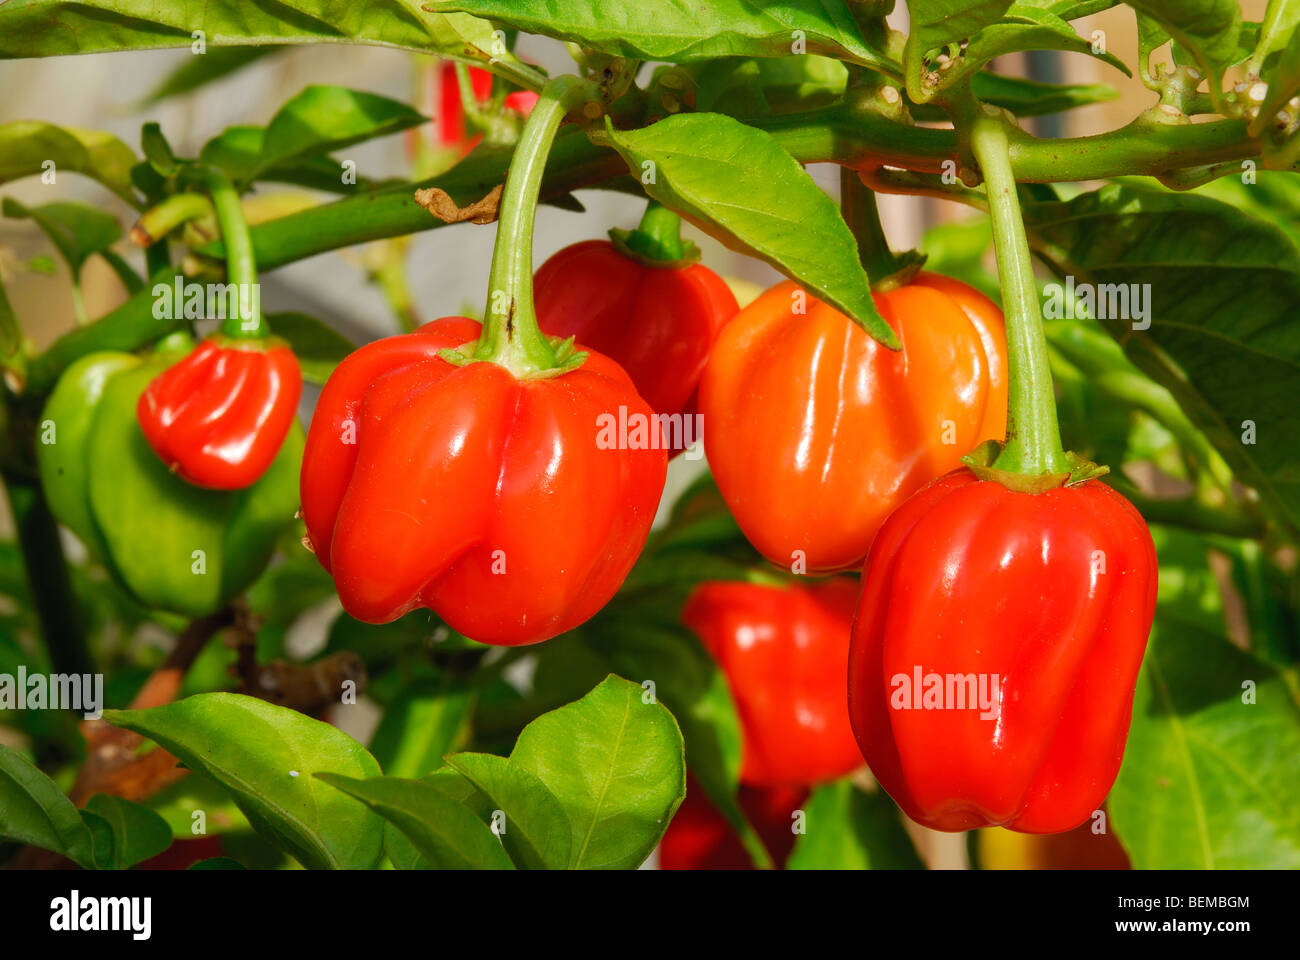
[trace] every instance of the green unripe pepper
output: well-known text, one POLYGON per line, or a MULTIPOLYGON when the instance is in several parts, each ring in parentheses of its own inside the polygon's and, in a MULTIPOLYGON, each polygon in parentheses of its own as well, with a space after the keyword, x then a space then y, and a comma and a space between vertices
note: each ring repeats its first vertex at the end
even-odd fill
POLYGON ((139 395, 156 375, 186 354, 193 343, 183 336, 169 338, 147 357, 109 351, 89 355, 72 364, 61 377, 44 410, 37 452, 42 482, 53 514, 80 538, 128 592, 146 606, 197 618, 213 612, 251 585, 268 563, 277 538, 293 523, 299 500, 298 477, 304 442, 302 427, 295 421, 273 463, 255 484, 237 491, 215 491, 195 487, 170 472, 149 446, 136 418, 139 395))

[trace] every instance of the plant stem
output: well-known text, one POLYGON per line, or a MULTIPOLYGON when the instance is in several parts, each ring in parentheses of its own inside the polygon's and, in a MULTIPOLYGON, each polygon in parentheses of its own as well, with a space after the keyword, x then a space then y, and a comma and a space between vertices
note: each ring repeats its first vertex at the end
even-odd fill
POLYGON ((92 672, 92 663, 85 642, 85 635, 63 551, 57 524, 49 510, 40 482, 6 474, 5 481, 33 604, 54 673, 81 674, 92 672))
POLYGON ((912 261, 897 256, 890 250, 881 222, 874 192, 864 185, 856 170, 841 166, 840 173, 841 198, 840 203, 842 215, 857 241, 860 262, 873 284, 897 273, 912 261))
POLYGON ((1049 359, 1029 247, 1021 215, 1004 120, 998 108, 977 108, 969 131, 971 147, 985 180, 1005 315, 1009 364, 1008 423, 1006 444, 993 465, 996 469, 1028 476, 1068 474, 1071 467, 1062 450, 1049 359))
POLYGON ((146 271, 148 275, 152 276, 171 269, 171 257, 169 241, 164 240, 151 244, 145 251, 146 271))
POLYGON ((221 330, 224 335, 236 339, 252 339, 266 337, 269 333, 261 313, 256 267, 250 234, 237 191, 227 176, 214 166, 205 170, 205 177, 220 228, 226 255, 228 283, 234 284, 237 292, 235 299, 236 308, 224 320, 221 330))
POLYGON ((681 221, 679 216, 670 209, 651 199, 636 229, 621 235, 627 247, 649 260, 672 262, 680 261, 686 255, 681 236, 681 221))
POLYGON ((87 326, 90 320, 86 310, 79 279, 74 275, 70 287, 70 291, 73 304, 74 318, 76 326, 81 327, 87 326))
POLYGON ((213 215, 213 206, 211 200, 203 194, 195 192, 182 192, 171 196, 143 213, 130 232, 131 240, 138 245, 149 247, 183 223, 213 215))
POLYGON ((496 362, 517 374, 551 369, 558 365, 553 349, 538 327, 533 301, 532 252, 535 215, 548 153, 560 124, 571 109, 589 96, 587 83, 574 75, 562 75, 548 82, 522 131, 505 183, 489 281, 489 293, 482 335, 473 355, 475 359, 496 362))
POLYGON ((1149 522, 1164 524, 1203 533, 1213 533, 1235 538, 1251 539, 1263 536, 1267 525, 1261 517, 1242 511, 1233 504, 1215 505, 1207 504, 1195 497, 1164 499, 1149 497, 1122 477, 1111 473, 1105 481, 1125 496, 1149 522))

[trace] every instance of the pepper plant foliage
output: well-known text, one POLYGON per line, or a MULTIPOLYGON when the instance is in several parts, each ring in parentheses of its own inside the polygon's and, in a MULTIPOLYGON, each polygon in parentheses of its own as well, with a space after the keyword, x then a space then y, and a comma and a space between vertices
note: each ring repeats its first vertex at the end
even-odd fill
MULTIPOLYGON (((1079 18, 1119 5, 1103 0, 909 0, 910 33, 887 27, 894 0, 724 0, 694 5, 658 0, 395 0, 359 5, 290 0, 281 3, 9 0, 0 4, 0 60, 189 46, 197 55, 153 94, 156 103, 303 43, 364 44, 455 60, 492 71, 498 90, 542 90, 547 74, 511 51, 520 32, 567 41, 590 95, 554 140, 540 201, 578 209, 573 190, 606 189, 649 195, 728 247, 768 263, 893 347, 898 345, 869 293, 889 271, 804 170, 809 163, 838 163, 875 191, 946 198, 981 212, 925 237, 928 266, 1000 296, 1008 291, 989 270, 989 199, 971 140, 973 117, 1000 123, 1040 284, 1065 446, 1100 463, 1154 527, 1160 562, 1160 602, 1137 693, 1126 760, 1108 801, 1110 823, 1135 867, 1300 866, 1300 579, 1300 420, 1294 400, 1300 367, 1300 2, 1270 0, 1262 23, 1245 21, 1235 0, 1145 0, 1129 4, 1139 56, 1077 31, 1079 18), (1114 98, 1109 85, 1050 85, 990 72, 993 58, 1023 50, 1061 50, 1144 80, 1150 105, 1122 128, 1048 140, 1028 133, 1028 119, 1114 98), (1146 291, 1146 325, 1091 301, 1061 301, 1066 290, 1146 291), (1133 479, 1154 469, 1177 494, 1154 497, 1133 479)), ((612 603, 583 626, 534 648, 487 650, 420 612, 380 627, 336 615, 313 662, 293 663, 285 635, 332 600, 334 586, 291 529, 278 541, 276 559, 238 603, 191 622, 147 607, 94 564, 65 557, 34 462, 42 408, 66 371, 92 352, 138 352, 189 324, 155 310, 154 284, 174 280, 173 256, 196 279, 219 277, 226 251, 191 191, 199 168, 217 168, 244 194, 265 196, 286 185, 320 191, 318 199, 251 227, 252 256, 262 271, 361 243, 392 253, 405 235, 449 226, 414 201, 415 190, 436 188, 466 207, 502 183, 511 162, 512 128, 482 117, 485 143, 456 164, 397 182, 341 174, 340 149, 425 123, 415 106, 326 85, 292 96, 265 126, 231 126, 190 157, 177 157, 157 124, 145 125, 138 148, 106 133, 32 119, 0 125, 0 185, 56 170, 98 181, 104 204, 3 202, 4 216, 34 222, 77 281, 86 260, 102 256, 122 280, 126 300, 36 352, 0 285, 5 428, 0 460, 19 537, 0 546, 0 672, 104 672, 108 711, 86 737, 123 737, 175 756, 133 800, 102 789, 70 714, 15 711, 18 736, 0 749, 0 857, 51 851, 87 868, 128 868, 190 835, 189 811, 202 805, 233 862, 330 868, 635 868, 649 856, 684 797, 687 766, 761 867, 772 860, 736 800, 742 735, 727 683, 677 613, 697 582, 770 577, 706 478, 683 495, 612 603), (367 746, 317 718, 329 704, 293 709, 291 680, 351 677, 361 670, 383 715, 367 746), (201 650, 174 696, 146 697, 158 656, 108 641, 148 623, 178 632, 181 646, 233 624, 249 643, 201 650), (155 242, 141 271, 121 243, 123 202, 155 242), (248 679, 276 675, 282 703, 248 679)), ((796 840, 791 868, 919 866, 893 802, 846 780, 820 787, 805 805, 810 831, 796 840)), ((299 314, 268 318, 300 358, 305 378, 321 383, 354 345, 319 321, 299 314)), ((371 273, 407 317, 390 261, 371 273)), ((107 491, 112 465, 86 465, 107 491)), ((149 504, 122 502, 116 524, 149 504)))

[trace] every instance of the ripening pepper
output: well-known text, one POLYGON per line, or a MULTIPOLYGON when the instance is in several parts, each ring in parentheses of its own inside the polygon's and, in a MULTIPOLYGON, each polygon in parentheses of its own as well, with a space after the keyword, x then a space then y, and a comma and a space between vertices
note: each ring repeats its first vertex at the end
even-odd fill
POLYGON ((453 628, 478 641, 506 646, 539 642, 583 623, 608 601, 628 574, 650 530, 664 482, 667 458, 661 442, 647 436, 645 445, 604 443, 599 430, 603 418, 624 416, 654 432, 658 425, 626 375, 614 362, 592 351, 576 369, 532 377, 487 360, 455 365, 439 355, 477 341, 482 328, 473 320, 450 316, 425 325, 414 333, 378 340, 349 355, 335 370, 323 390, 310 427, 301 478, 302 512, 312 550, 334 578, 343 607, 355 618, 372 623, 388 622, 420 606, 431 608, 453 628))
MULTIPOLYGON (((747 870, 754 866, 736 831, 714 806, 698 782, 688 775, 686 796, 666 830, 659 849, 659 866, 666 870, 747 870)), ((810 792, 806 787, 792 786, 757 788, 741 785, 737 793, 738 803, 772 857, 776 868, 783 867, 794 847, 796 836, 792 829, 794 812, 802 807, 810 792)))
POLYGON ((840 577, 821 582, 779 587, 740 582, 708 581, 695 588, 682 609, 682 622, 697 634, 726 676, 743 730, 743 756, 740 781, 749 786, 812 785, 836 779, 863 765, 849 722, 845 676, 858 584, 856 578, 840 577))
POLYGON ((883 347, 841 313, 786 282, 771 289, 740 312, 720 333, 699 388, 707 457, 720 490, 748 539, 772 564, 811 573, 859 568, 879 527, 894 508, 931 479, 958 466, 961 457, 986 439, 1002 439, 1006 430, 1007 370, 1004 324, 999 308, 973 288, 949 278, 922 272, 905 285, 874 295, 879 311, 903 343, 899 352, 883 347))
POLYGON ((159 458, 185 480, 200 487, 221 490, 238 490, 253 484, 275 459, 289 429, 294 422, 303 382, 298 362, 289 346, 274 338, 236 339, 217 334, 204 339, 192 352, 157 376, 141 394, 136 412, 144 435, 159 458))
POLYGON ((136 410, 141 395, 153 379, 194 346, 186 335, 176 335, 145 357, 115 352, 94 353, 78 360, 64 372, 44 409, 37 451, 41 479, 53 514, 75 533, 124 588, 145 606, 194 617, 212 613, 250 585, 267 565, 277 538, 293 525, 297 503, 296 476, 303 445, 303 429, 292 423, 275 459, 257 482, 237 492, 199 489, 172 473, 152 451, 137 421, 136 410))
POLYGON ((1158 570, 1152 539, 1140 514, 1117 492, 1095 479, 1034 493, 1015 490, 963 468, 937 479, 901 506, 882 527, 867 559, 849 661, 849 709, 856 737, 875 777, 912 820, 934 829, 952 831, 995 825, 1026 833, 1053 833, 1073 829, 1101 805, 1119 770, 1130 721, 1134 689, 1155 609, 1158 570))
MULTIPOLYGON (((636 232, 610 231, 616 242, 591 240, 568 246, 549 258, 536 273, 534 293, 539 325, 545 334, 562 338, 570 337, 618 362, 628 374, 641 395, 657 414, 693 414, 696 388, 717 335, 738 310, 737 300, 723 279, 707 267, 691 261, 692 251, 679 240, 680 220, 671 211, 653 204, 636 232), (669 249, 654 245, 662 241, 669 249)), ((669 437, 676 453, 697 440, 692 425, 683 424, 679 436, 669 437)))

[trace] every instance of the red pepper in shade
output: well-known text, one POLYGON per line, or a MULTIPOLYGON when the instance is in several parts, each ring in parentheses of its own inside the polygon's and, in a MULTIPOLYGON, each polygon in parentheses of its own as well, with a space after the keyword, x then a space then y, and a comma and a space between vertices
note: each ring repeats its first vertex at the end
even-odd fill
MULTIPOLYGON (((429 71, 430 86, 429 101, 434 106, 433 131, 433 146, 454 151, 461 157, 467 154, 481 141, 481 134, 469 131, 455 62, 445 61, 429 71)), ((467 68, 473 100, 480 105, 487 103, 492 93, 492 74, 486 70, 472 66, 467 68)), ((538 95, 533 91, 517 90, 505 95, 503 102, 503 108, 526 119, 538 99, 538 95)))
POLYGON ((237 192, 224 173, 212 167, 204 172, 226 249, 228 281, 235 292, 220 332, 203 340, 190 354, 155 377, 140 395, 136 416, 151 448, 168 467, 193 485, 220 490, 239 490, 254 484, 274 461, 294 420, 302 387, 301 370, 291 348, 272 335, 262 316, 252 246, 237 192))
MULTIPOLYGON (((455 62, 443 61, 433 75, 437 88, 435 101, 440 105, 435 120, 438 139, 441 145, 457 147, 467 154, 477 141, 479 136, 469 137, 466 130, 464 107, 455 62)), ((483 102, 489 97, 492 85, 492 74, 478 67, 467 67, 475 102, 483 102)))
MULTIPOLYGON (((718 333, 740 308, 725 281, 710 269, 691 260, 699 253, 680 240, 680 221, 676 214, 652 202, 636 231, 610 231, 615 241, 589 240, 564 248, 547 260, 537 272, 534 285, 539 324, 544 333, 562 338, 571 337, 617 361, 628 373, 643 398, 658 414, 693 414, 695 391, 718 333)), ((700 437, 692 424, 669 422, 673 451, 679 452, 700 437)))
POLYGON ((846 679, 849 644, 858 589, 857 578, 842 577, 806 585, 778 587, 739 582, 707 581, 696 588, 683 607, 682 622, 696 633, 726 675, 742 726, 744 742, 741 782, 751 786, 812 785, 836 779, 863 765, 848 717, 846 679))
MULTIPOLYGON (((693 777, 688 776, 686 797, 667 828, 659 849, 659 866, 666 870, 747 870, 755 868, 736 832, 711 803, 703 789, 693 777)), ((796 839, 792 829, 794 812, 803 806, 810 791, 805 787, 785 786, 759 789, 741 785, 737 797, 739 804, 770 854, 776 867, 782 868, 792 852, 796 839)))
POLYGON ((140 396, 136 413, 146 438, 157 455, 186 481, 204 488, 234 490, 250 486, 262 475, 276 457, 296 414, 303 381, 297 359, 287 345, 273 340, 240 340, 218 335, 205 339, 190 354, 155 378, 140 396))
POLYGON ((875 777, 912 820, 934 829, 952 831, 995 825, 1026 833, 1054 833, 1073 829, 1100 807, 1121 764, 1131 716, 1134 688, 1156 606, 1157 566, 1153 542, 1141 516, 1121 495, 1096 479, 1038 492, 1021 492, 962 469, 935 480, 900 507, 881 528, 867 560, 849 660, 849 708, 855 734, 875 777))
POLYGON ((443 350, 472 347, 482 329, 472 320, 453 316, 427 324, 412 334, 386 338, 361 348, 340 363, 324 387, 308 434, 301 478, 302 514, 315 555, 334 578, 343 607, 358 620, 386 623, 420 606, 432 608, 453 628, 485 644, 515 645, 539 642, 583 623, 611 598, 633 565, 647 537, 665 481, 666 455, 661 446, 619 448, 598 442, 600 417, 617 415, 621 407, 653 428, 658 426, 625 373, 612 361, 592 351, 577 368, 552 377, 520 377, 499 363, 486 361, 457 365, 440 357, 443 350))

